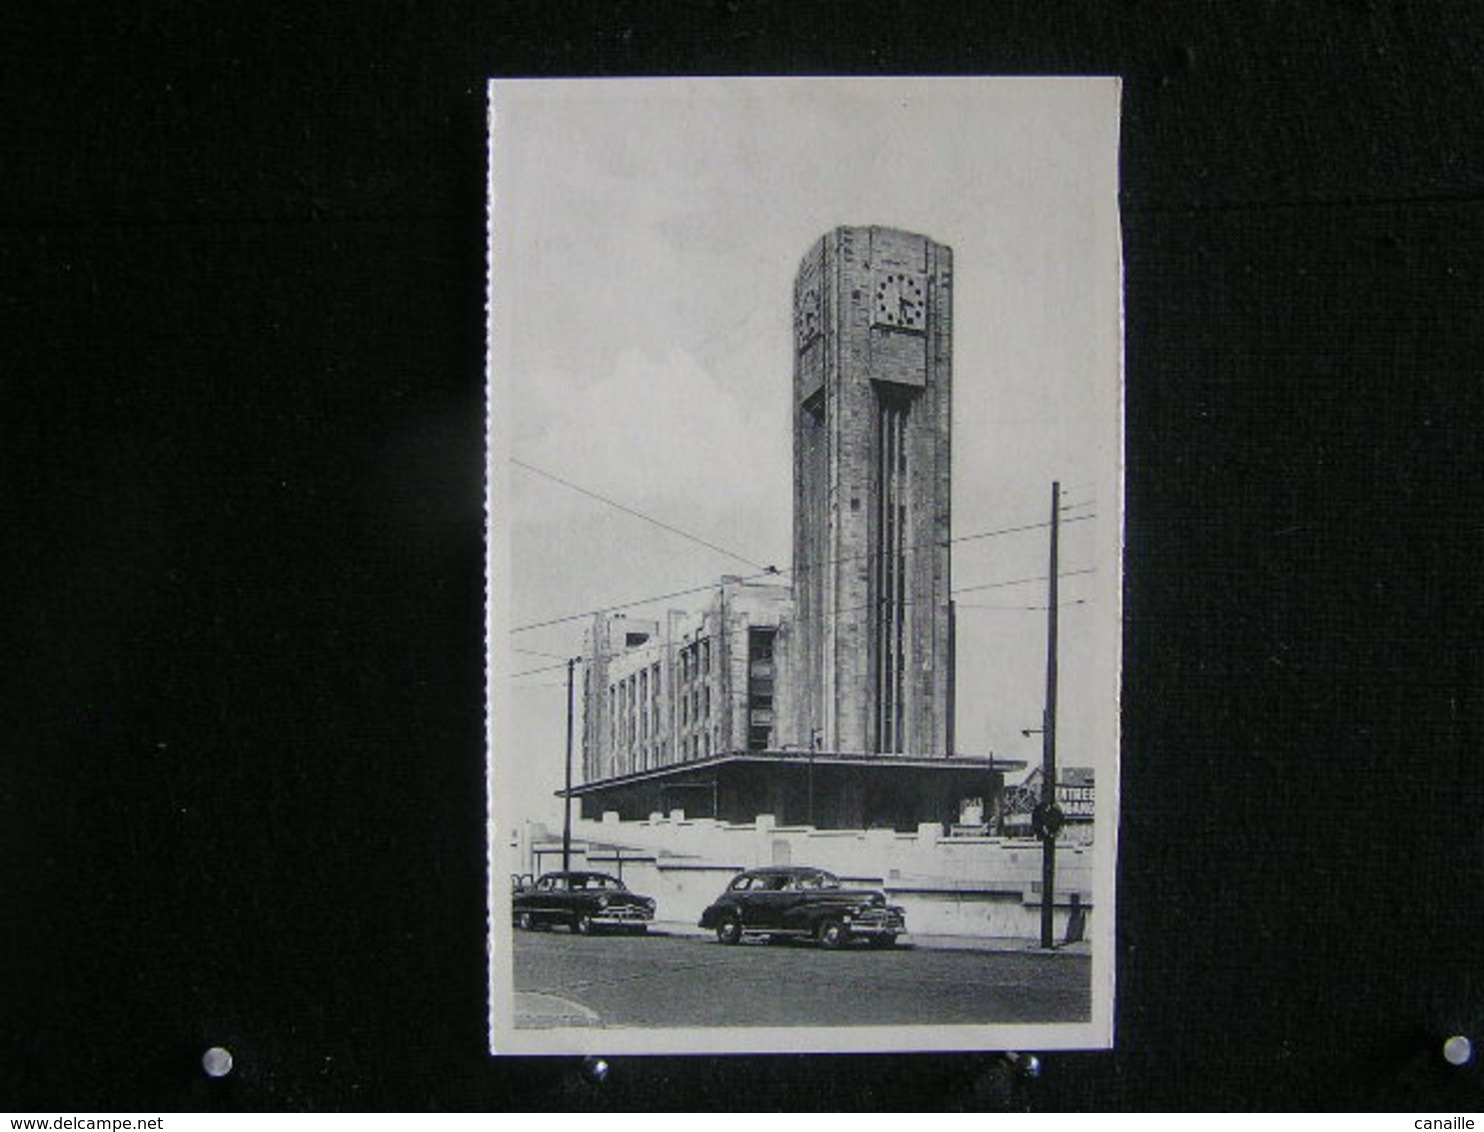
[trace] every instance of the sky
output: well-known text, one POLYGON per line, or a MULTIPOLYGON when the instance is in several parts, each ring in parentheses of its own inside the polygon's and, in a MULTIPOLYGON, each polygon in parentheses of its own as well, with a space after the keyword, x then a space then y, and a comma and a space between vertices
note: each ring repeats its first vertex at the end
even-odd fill
MULTIPOLYGON (((497 826, 532 818, 559 828, 566 731, 565 658, 580 654, 585 613, 791 564, 792 285, 801 259, 822 234, 840 225, 889 225, 926 235, 954 250, 952 577, 958 611, 958 750, 1039 764, 1041 715, 1045 697, 1047 529, 991 536, 989 532, 1048 520, 1052 481, 1062 484, 1058 763, 1099 768, 1100 785, 1116 773, 1121 521, 1121 271, 1117 207, 1118 85, 1113 79, 877 79, 871 80, 496 80, 491 91, 490 334, 490 618, 492 809, 497 826)), ((682 597, 629 609, 631 617, 692 606, 682 597)))

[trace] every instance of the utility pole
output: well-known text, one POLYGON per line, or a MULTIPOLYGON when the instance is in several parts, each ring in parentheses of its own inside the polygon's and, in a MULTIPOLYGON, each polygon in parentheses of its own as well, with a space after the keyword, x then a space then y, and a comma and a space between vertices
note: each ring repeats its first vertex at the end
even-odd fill
POLYGON ((1043 848, 1041 922, 1041 948, 1054 948, 1055 856, 1057 834, 1060 826, 1056 804, 1056 753, 1055 736, 1057 697, 1058 582, 1059 482, 1053 482, 1051 499, 1048 595, 1046 697, 1043 720, 1042 798, 1039 805, 1043 816, 1041 835, 1043 848))
POLYGON ((822 731, 818 728, 814 728, 812 732, 807 769, 807 823, 812 827, 815 823, 814 800, 814 764, 816 755, 820 748, 822 731))
POLYGON ((575 657, 567 660, 567 700, 564 817, 562 847, 562 868, 564 872, 570 871, 571 837, 571 803, 574 715, 574 672, 576 661, 575 657))

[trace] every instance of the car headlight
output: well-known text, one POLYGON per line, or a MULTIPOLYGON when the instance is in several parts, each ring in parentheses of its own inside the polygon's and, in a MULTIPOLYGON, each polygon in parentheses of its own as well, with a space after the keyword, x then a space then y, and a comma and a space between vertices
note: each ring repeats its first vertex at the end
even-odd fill
POLYGON ((656 910, 656 901, 652 898, 646 898, 644 901, 644 905, 647 910, 652 913, 656 910))

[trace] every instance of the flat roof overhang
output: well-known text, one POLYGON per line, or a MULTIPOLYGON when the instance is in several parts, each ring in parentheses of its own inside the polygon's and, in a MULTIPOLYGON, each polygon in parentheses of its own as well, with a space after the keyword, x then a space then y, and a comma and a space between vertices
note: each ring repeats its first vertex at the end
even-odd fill
POLYGON ((580 797, 602 791, 682 776, 689 777, 698 771, 748 765, 799 768, 848 768, 866 770, 907 770, 943 773, 984 772, 1007 773, 1026 769, 1026 760, 972 756, 913 756, 909 755, 790 751, 749 751, 727 752, 582 784, 555 793, 560 797, 580 797))

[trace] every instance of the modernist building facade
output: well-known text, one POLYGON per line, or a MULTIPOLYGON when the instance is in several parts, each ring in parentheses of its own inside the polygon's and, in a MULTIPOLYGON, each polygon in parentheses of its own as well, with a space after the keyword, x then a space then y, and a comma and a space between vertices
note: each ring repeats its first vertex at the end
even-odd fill
POLYGON ((958 823, 964 799, 995 796, 1010 764, 956 754, 953 733, 954 639, 950 596, 952 337, 952 253, 926 237, 886 227, 836 228, 808 250, 796 275, 793 302, 793 585, 725 578, 697 612, 668 612, 662 622, 600 613, 588 628, 584 652, 582 785, 573 790, 590 818, 614 809, 626 820, 674 810, 743 821, 765 812, 784 822, 837 827, 958 823))
POLYGON ((728 750, 773 750, 781 745, 778 716, 787 696, 778 679, 782 632, 793 606, 789 587, 726 577, 698 612, 670 611, 663 622, 602 613, 595 616, 584 639, 582 768, 585 782, 601 781, 686 763, 728 750))

